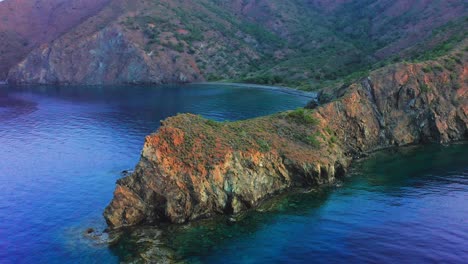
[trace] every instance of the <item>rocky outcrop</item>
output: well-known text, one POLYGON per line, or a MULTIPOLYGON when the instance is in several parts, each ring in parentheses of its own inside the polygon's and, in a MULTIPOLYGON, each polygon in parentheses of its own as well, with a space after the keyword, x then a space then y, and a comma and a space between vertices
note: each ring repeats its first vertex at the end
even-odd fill
POLYGON ((149 51, 145 50, 145 39, 139 34, 129 31, 124 25, 122 20, 146 7, 145 3, 138 3, 126 0, 110 0, 100 12, 84 21, 79 25, 53 41, 45 43, 33 51, 22 61, 10 70, 8 79, 11 84, 109 84, 121 83, 130 84, 149 83, 177 83, 192 82, 204 80, 201 76, 192 57, 187 54, 181 54, 170 49, 164 52, 149 51))
POLYGON ((170 53, 162 54, 156 61, 132 42, 119 27, 108 27, 90 36, 81 38, 71 45, 67 45, 67 40, 59 39, 51 44, 47 44, 32 52, 26 59, 11 70, 9 76, 9 82, 15 83, 60 84, 98 84, 129 83, 133 84, 144 83, 176 83, 191 82, 203 80, 199 73, 193 68, 189 66, 194 64, 182 57, 176 61, 170 58, 175 55, 170 53))
MULTIPOLYGON (((277 137, 275 142, 269 140, 265 132, 255 131, 255 126, 263 126, 262 129, 273 129, 281 123, 271 123, 274 119, 265 118, 252 121, 245 128, 243 123, 239 125, 218 125, 194 115, 181 115, 165 121, 158 133, 147 137, 141 160, 132 176, 119 180, 114 199, 105 214, 110 227, 119 227, 143 222, 154 223, 165 221, 179 223, 223 213, 235 213, 256 206, 265 198, 294 186, 305 186, 315 181, 319 183, 332 182, 335 174, 334 160, 322 159, 310 148, 303 144, 289 141, 281 142, 281 138, 277 137), (289 144, 285 149, 280 149, 280 144, 289 144)), ((338 162, 347 163, 346 159, 338 162)))
POLYGON ((110 228, 165 222, 181 223, 218 214, 234 214, 256 206, 268 197, 295 187, 305 187, 331 183, 344 175, 352 160, 372 151, 387 147, 428 142, 446 143, 468 138, 468 96, 466 55, 461 58, 447 57, 432 62, 393 65, 373 72, 366 78, 349 86, 333 91, 336 99, 314 109, 302 109, 251 120, 229 123, 218 123, 193 115, 180 115, 165 120, 158 132, 147 137, 140 161, 133 174, 118 181, 114 197, 104 214, 110 228))
POLYGON ((97 14, 111 0, 82 0, 78 1, 58 0, 5 0, 0 2, 0 80, 6 79, 9 70, 27 56, 27 54, 40 45, 51 41, 70 30, 81 23, 88 18, 97 14))

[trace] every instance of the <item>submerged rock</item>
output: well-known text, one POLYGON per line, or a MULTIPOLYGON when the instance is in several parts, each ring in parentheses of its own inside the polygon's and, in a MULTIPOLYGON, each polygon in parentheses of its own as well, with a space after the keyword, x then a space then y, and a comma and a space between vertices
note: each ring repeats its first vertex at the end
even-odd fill
POLYGON ((458 65, 451 71, 437 67, 440 61, 422 63, 394 65, 372 72, 370 76, 343 89, 337 89, 336 99, 313 110, 303 109, 245 121, 229 123, 218 123, 193 115, 180 115, 167 119, 157 133, 147 136, 141 158, 133 174, 118 181, 113 200, 103 213, 109 226, 113 229, 141 224, 154 224, 162 222, 182 223, 219 214, 235 214, 257 206, 264 200, 274 195, 296 187, 308 187, 334 183, 338 179, 344 176, 353 159, 361 157, 369 152, 389 147, 428 142, 446 143, 466 139, 468 135, 468 89, 466 79, 467 65, 458 65), (428 66, 434 70, 427 73, 428 66))
POLYGON ((123 263, 185 263, 176 253, 174 250, 167 246, 161 230, 151 227, 140 227, 121 232, 120 243, 111 249, 120 259, 122 264, 123 263), (123 244, 123 248, 119 247, 123 244))
POLYGON ((93 243, 94 243, 98 245, 106 245, 104 244, 111 245, 118 241, 118 237, 108 234, 110 233, 102 232, 98 231, 93 228, 87 228, 83 233, 84 237, 93 241, 93 243))
POLYGON ((134 171, 132 170, 123 170, 121 173, 122 177, 126 177, 131 175, 134 171))

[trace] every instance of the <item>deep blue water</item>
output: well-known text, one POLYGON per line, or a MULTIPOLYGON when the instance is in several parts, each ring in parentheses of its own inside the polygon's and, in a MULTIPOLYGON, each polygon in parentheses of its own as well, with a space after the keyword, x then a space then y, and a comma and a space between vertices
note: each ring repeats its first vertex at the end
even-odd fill
MULTIPOLYGON (((111 248, 95 245, 81 235, 89 225, 102 230, 105 226, 101 213, 112 197, 113 190, 122 170, 133 168, 137 162, 145 136, 157 128, 161 119, 180 112, 191 112, 218 120, 238 120, 303 106, 310 98, 277 90, 211 85, 162 87, 25 87, 18 89, 0 88, 0 263, 116 263, 134 260, 141 252, 133 240, 125 240, 111 248)), ((456 144, 448 147, 430 146, 382 152, 356 164, 342 187, 321 189, 284 195, 266 203, 258 210, 249 212, 239 221, 232 223, 223 217, 213 220, 166 228, 160 242, 176 253, 177 259, 207 263, 466 263, 468 254, 468 144, 456 144)))
POLYGON ((215 120, 235 120, 249 118, 303 106, 310 98, 282 92, 278 90, 212 85, 191 85, 189 86, 139 87, 28 87, 12 88, 0 87, 0 263, 118 263, 118 258, 109 249, 101 247, 91 247, 81 237, 84 228, 88 226, 105 227, 101 213, 111 199, 115 184, 122 170, 131 169, 136 165, 146 135, 156 130, 161 120, 169 116, 184 112, 196 113, 215 120))

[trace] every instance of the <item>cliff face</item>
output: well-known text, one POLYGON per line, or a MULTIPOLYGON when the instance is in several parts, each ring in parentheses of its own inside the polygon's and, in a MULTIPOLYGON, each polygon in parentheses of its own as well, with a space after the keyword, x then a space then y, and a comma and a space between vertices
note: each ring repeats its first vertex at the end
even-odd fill
POLYGON ((59 39, 51 44, 46 44, 31 53, 28 58, 19 64, 10 71, 9 80, 14 83, 63 84, 101 84, 124 83, 164 83, 191 82, 203 80, 196 68, 189 67, 195 62, 184 57, 179 58, 174 62, 171 53, 162 54, 157 60, 147 54, 127 38, 127 37, 118 26, 106 28, 90 36, 78 39, 73 45, 67 45, 67 41, 59 39))
POLYGON ((222 10, 208 1, 193 2, 189 1, 147 1, 110 0, 102 10, 65 34, 50 42, 44 43, 9 71, 9 83, 105 84, 120 83, 148 83, 191 82, 205 80, 204 76, 211 76, 215 71, 232 76, 245 69, 251 60, 258 59, 259 55, 252 47, 257 44, 254 38, 251 44, 244 42, 245 34, 235 35, 233 27, 240 21, 224 18, 224 14, 219 14, 222 10))
POLYGON ((387 147, 428 142, 446 143, 468 138, 468 96, 466 55, 457 54, 440 60, 413 64, 398 64, 375 71, 361 81, 333 91, 337 99, 314 109, 302 109, 255 119, 230 123, 217 123, 192 115, 181 115, 167 119, 158 132, 147 137, 140 161, 132 175, 118 181, 113 200, 106 209, 104 215, 110 227, 115 228, 140 224, 153 224, 166 221, 177 223, 224 213, 237 213, 257 205, 265 198, 294 187, 305 187, 331 183, 344 175, 352 160, 368 152, 387 147))
POLYGON ((49 42, 55 39, 80 24, 89 17, 93 16, 101 10, 110 0, 82 0, 78 1, 58 0, 4 0, 0 4, 0 80, 6 79, 9 69, 15 65, 41 44, 49 42))

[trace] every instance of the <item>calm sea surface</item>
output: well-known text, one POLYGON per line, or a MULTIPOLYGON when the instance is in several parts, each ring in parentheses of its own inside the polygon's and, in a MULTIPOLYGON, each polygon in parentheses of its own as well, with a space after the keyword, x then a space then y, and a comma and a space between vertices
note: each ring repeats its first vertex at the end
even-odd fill
MULTIPOLYGON (((218 85, 190 85, 158 87, 28 87, 14 88, 0 87, 0 263, 116 263, 135 260, 144 254, 136 241, 128 238, 112 248, 96 245, 81 236, 86 227, 105 228, 102 212, 111 199, 115 184, 122 170, 132 169, 138 161, 144 137, 158 128, 160 120, 177 113, 192 112, 216 120, 236 120, 255 117, 302 106, 311 99, 302 94, 289 93, 279 90, 218 85)), ((161 245, 178 259, 204 263, 396 263, 466 263, 468 256, 468 144, 456 144, 448 147, 434 146, 381 152, 355 165, 349 179, 339 188, 330 188, 281 196, 265 204, 258 210, 247 213, 238 222, 231 222, 222 217, 185 226, 168 227, 159 237, 161 245)))

